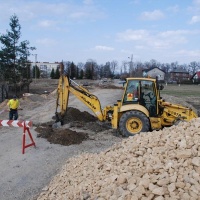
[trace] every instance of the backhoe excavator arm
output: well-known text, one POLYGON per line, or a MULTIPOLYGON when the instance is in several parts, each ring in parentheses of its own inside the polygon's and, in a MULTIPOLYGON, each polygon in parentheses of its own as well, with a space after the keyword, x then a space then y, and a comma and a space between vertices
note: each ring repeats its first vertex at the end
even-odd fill
POLYGON ((75 96, 81 101, 88 107, 92 110, 99 120, 101 121, 105 120, 105 116, 104 116, 102 111, 100 102, 98 98, 94 95, 89 92, 88 90, 83 87, 79 85, 74 81, 68 78, 67 76, 63 75, 59 77, 59 82, 57 90, 57 97, 56 116, 56 121, 61 121, 61 124, 63 124, 63 120, 67 109, 68 104, 69 94, 71 93, 75 96), (59 112, 58 110, 59 108, 59 112))

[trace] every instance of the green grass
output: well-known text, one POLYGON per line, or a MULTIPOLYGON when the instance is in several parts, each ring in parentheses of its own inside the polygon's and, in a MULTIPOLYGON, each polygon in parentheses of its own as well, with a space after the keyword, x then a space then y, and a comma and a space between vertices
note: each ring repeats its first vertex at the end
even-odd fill
POLYGON ((180 85, 180 86, 176 84, 167 84, 169 85, 164 85, 164 89, 160 91, 161 95, 164 94, 165 94, 178 97, 189 97, 187 96, 194 97, 200 97, 200 85, 180 85))

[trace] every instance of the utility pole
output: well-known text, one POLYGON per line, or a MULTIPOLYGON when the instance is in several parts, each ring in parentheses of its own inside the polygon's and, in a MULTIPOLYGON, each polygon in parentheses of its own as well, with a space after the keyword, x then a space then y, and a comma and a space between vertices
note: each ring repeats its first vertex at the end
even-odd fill
POLYGON ((130 60, 129 72, 130 78, 132 76, 133 66, 133 53, 130 58, 129 56, 128 58, 132 60, 130 60))
POLYGON ((36 78, 37 70, 36 66, 37 62, 37 54, 32 54, 35 55, 35 84, 36 82, 36 78))
POLYGON ((29 93, 30 92, 29 89, 29 85, 30 73, 30 69, 27 57, 29 57, 27 55, 27 51, 26 54, 26 65, 25 63, 27 70, 26 68, 27 72, 27 92, 29 93))

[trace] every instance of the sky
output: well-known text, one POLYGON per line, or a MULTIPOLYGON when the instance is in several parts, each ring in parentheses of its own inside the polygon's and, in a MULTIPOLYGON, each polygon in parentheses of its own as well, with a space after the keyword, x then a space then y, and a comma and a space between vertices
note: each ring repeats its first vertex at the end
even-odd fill
POLYGON ((143 62, 148 62, 153 59, 161 63, 165 63, 178 62, 178 64, 188 64, 193 61, 200 62, 200 0, 37 0, 0 0, 0 34, 5 34, 6 30, 10 30, 10 17, 16 13, 21 27, 21 36, 20 41, 27 40, 30 42, 30 46, 37 47, 32 53, 38 56, 32 55, 28 59, 34 62, 36 58, 38 62, 50 62, 73 61, 76 65, 80 62, 84 63, 91 59, 100 64, 104 64, 109 61, 118 61, 119 65, 124 61, 143 62))

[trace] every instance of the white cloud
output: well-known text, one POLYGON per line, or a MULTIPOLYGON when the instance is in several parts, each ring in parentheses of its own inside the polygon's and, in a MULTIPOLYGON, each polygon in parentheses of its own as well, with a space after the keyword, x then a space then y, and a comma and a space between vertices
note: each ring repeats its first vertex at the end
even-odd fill
POLYGON ((95 49, 98 50, 109 51, 113 51, 114 49, 114 48, 106 46, 97 45, 96 47, 95 45, 95 49))
POLYGON ((175 31, 171 31, 159 32, 157 36, 159 38, 164 42, 170 46, 172 46, 176 44, 183 44, 187 43, 187 35, 189 35, 193 33, 194 34, 192 31, 182 30, 177 30, 175 31))
POLYGON ((145 49, 145 46, 143 45, 136 45, 135 48, 138 49, 145 49))
POLYGON ((200 15, 196 16, 193 16, 191 20, 190 19, 190 24, 192 24, 199 23, 200 21, 200 15))
POLYGON ((194 4, 199 5, 200 5, 200 0, 194 0, 194 4))
POLYGON ((121 52, 124 53, 131 53, 129 54, 133 53, 124 49, 121 49, 121 52))
POLYGON ((105 16, 104 12, 95 5, 92 0, 85 0, 82 4, 74 3, 73 1, 70 3, 63 1, 64 2, 55 3, 39 1, 29 1, 21 0, 19 1, 15 1, 9 2, 11 1, 6 1, 0 4, 0 20, 3 20, 14 14, 14 13, 19 17, 20 21, 28 21, 32 19, 41 18, 47 18, 52 15, 54 16, 54 20, 58 19, 60 21, 67 21, 68 18, 79 19, 83 20, 92 19, 94 20, 98 18, 104 18, 105 16), (2 12, 5 10, 7 12, 2 12))
POLYGON ((45 28, 53 26, 55 23, 54 21, 48 20, 42 20, 44 21, 40 21, 38 25, 41 27, 47 27, 45 28))
POLYGON ((188 11, 194 15, 198 14, 199 16, 200 8, 200 0, 193 0, 193 5, 192 6, 188 6, 188 11))
POLYGON ((179 10, 179 6, 177 5, 170 7, 166 8, 168 9, 166 10, 174 13, 177 13, 179 10))
POLYGON ((185 50, 180 50, 176 52, 177 55, 182 56, 192 57, 195 58, 195 56, 198 60, 200 54, 200 50, 195 50, 191 51, 185 50))
POLYGON ((153 49, 151 48, 160 49, 168 49, 173 47, 178 44, 186 44, 188 41, 188 36, 192 35, 196 35, 200 34, 200 32, 198 31, 179 30, 173 31, 169 31, 161 32, 157 31, 139 30, 130 30, 130 29, 123 32, 117 34, 119 41, 125 41, 134 44, 134 47, 142 48, 146 48, 153 49))
POLYGON ((88 13, 86 12, 78 11, 80 12, 74 12, 70 14, 70 17, 76 19, 81 19, 87 17, 88 17, 88 13))
POLYGON ((130 1, 130 4, 139 4, 140 2, 140 0, 134 0, 130 1))
POLYGON ((183 30, 177 30, 173 31, 168 31, 160 32, 159 35, 161 35, 163 37, 170 37, 184 35, 193 33, 191 32, 193 31, 183 30))
POLYGON ((164 18, 164 13, 159 10, 155 10, 151 12, 147 12, 147 11, 142 13, 140 16, 140 19, 145 20, 159 20, 163 18, 164 18))
POLYGON ((93 0, 83 0, 83 3, 87 5, 92 4, 93 4, 93 0))
POLYGON ((134 41, 143 40, 149 36, 149 32, 145 30, 133 30, 129 29, 124 32, 120 33, 118 33, 117 36, 119 39, 120 40, 130 41, 132 40, 134 41))
POLYGON ((42 45, 49 46, 55 45, 58 43, 54 40, 49 38, 42 38, 44 39, 39 39, 35 42, 42 45))

